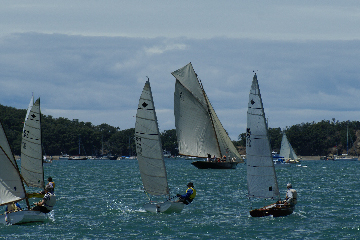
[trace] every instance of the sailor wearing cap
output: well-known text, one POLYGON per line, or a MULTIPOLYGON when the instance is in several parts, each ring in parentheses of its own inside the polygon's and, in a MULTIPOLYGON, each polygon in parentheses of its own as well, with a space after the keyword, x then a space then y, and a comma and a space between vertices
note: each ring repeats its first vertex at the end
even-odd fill
POLYGON ((186 194, 183 195, 177 194, 177 197, 179 197, 179 202, 182 202, 187 205, 192 202, 196 195, 196 191, 192 182, 189 182, 187 185, 188 189, 186 190, 186 194))
POLYGON ((296 190, 292 188, 292 184, 290 183, 287 184, 287 190, 288 188, 286 195, 286 197, 284 202, 286 203, 284 204, 290 204, 290 206, 295 206, 297 203, 297 194, 296 190))

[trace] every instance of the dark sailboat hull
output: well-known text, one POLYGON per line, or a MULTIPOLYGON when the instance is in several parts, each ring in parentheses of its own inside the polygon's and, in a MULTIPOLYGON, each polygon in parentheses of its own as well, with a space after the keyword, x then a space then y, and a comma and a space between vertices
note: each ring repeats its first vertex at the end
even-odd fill
POLYGON ((191 163, 196 167, 200 169, 236 169, 238 162, 214 162, 200 161, 196 161, 191 163))
POLYGON ((289 215, 293 213, 295 207, 293 206, 294 207, 289 206, 291 205, 277 204, 276 203, 271 205, 263 207, 264 208, 255 209, 250 211, 250 215, 253 217, 263 217, 272 215, 274 217, 280 217, 289 215))

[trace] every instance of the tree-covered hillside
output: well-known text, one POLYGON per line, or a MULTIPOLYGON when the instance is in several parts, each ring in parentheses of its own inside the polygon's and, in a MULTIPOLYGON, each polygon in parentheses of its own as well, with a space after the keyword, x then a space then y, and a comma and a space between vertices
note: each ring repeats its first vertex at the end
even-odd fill
MULTIPOLYGON (((91 122, 83 122, 75 120, 70 120, 66 118, 54 118, 51 116, 42 115, 42 133, 44 154, 49 155, 59 155, 62 153, 66 153, 70 155, 77 155, 79 151, 79 139, 80 145, 81 155, 101 155, 104 148, 104 154, 112 154, 120 156, 136 155, 134 136, 134 128, 126 129, 122 130, 104 123, 95 127, 91 122)), ((307 156, 341 154, 346 153, 348 147, 350 155, 357 155, 360 149, 360 122, 356 121, 350 122, 340 122, 333 119, 319 122, 303 123, 291 126, 286 129, 287 138, 298 155, 307 156), (349 141, 347 148, 347 127, 349 131, 348 137, 349 141)), ((0 119, 14 153, 19 156, 20 152, 21 136, 26 110, 9 107, 0 105, 0 119)), ((177 149, 176 132, 174 128, 171 130, 165 130, 161 135, 162 142, 164 150, 170 151, 172 155, 178 155, 177 149)), ((270 128, 269 131, 272 150, 279 151, 282 137, 282 133, 280 128, 270 128)), ((239 134, 239 141, 233 142, 241 154, 245 154, 245 133, 239 134)))
MULTIPOLYGON (((349 155, 358 155, 360 148, 360 122, 356 121, 350 122, 351 121, 340 122, 333 119, 331 120, 324 120, 320 122, 304 123, 299 124, 289 127, 285 130, 288 140, 297 154, 303 156, 326 156, 346 154, 348 149, 349 155), (346 133, 348 128, 348 134, 346 133)), ((279 152, 281 144, 282 133, 280 128, 270 128, 269 131, 271 146, 273 150, 279 152)), ((245 133, 239 134, 240 145, 245 146, 245 133)))

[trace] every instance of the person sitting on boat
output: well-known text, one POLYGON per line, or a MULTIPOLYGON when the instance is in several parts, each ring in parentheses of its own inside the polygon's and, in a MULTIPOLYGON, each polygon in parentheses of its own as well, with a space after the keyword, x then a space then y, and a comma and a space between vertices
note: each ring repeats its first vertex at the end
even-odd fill
POLYGON ((192 182, 189 182, 187 185, 188 189, 186 190, 186 194, 182 195, 181 194, 177 194, 177 197, 179 197, 179 202, 182 202, 187 205, 192 202, 196 195, 196 191, 192 182))
MULTIPOLYGON (((52 189, 52 193, 54 193, 55 184, 52 179, 52 177, 48 177, 47 181, 48 180, 47 186, 46 184, 45 188, 49 187, 49 189, 52 189)), ((41 194, 45 194, 45 190, 40 192, 41 194)))
POLYGON ((39 211, 46 213, 50 212, 53 208, 56 202, 56 197, 54 193, 53 194, 54 190, 49 186, 48 185, 45 189, 45 194, 42 200, 34 204, 36 206, 30 210, 39 211))
POLYGON ((11 203, 6 206, 5 212, 13 212, 22 210, 20 204, 16 202, 17 203, 11 203))
POLYGON ((290 183, 287 184, 287 189, 288 189, 286 194, 286 198, 285 199, 284 204, 290 204, 290 206, 295 206, 297 203, 297 194, 296 190, 292 188, 292 184, 290 183))

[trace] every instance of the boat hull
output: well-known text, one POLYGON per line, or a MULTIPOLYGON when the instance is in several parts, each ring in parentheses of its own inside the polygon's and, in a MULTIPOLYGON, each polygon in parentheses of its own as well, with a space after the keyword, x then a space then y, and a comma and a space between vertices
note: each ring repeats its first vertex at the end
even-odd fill
POLYGON ((200 169, 236 169, 238 162, 214 162, 200 161, 196 161, 191 163, 196 167, 200 169))
POLYGON ((335 158, 335 161, 358 161, 358 158, 335 158))
POLYGON ((68 160, 88 160, 88 158, 86 157, 69 157, 68 160))
POLYGON ((271 205, 263 207, 264 208, 255 209, 250 211, 250 215, 253 217, 263 217, 267 216, 280 217, 289 215, 293 213, 295 207, 291 207, 290 205, 278 204, 277 205, 276 203, 271 205))
POLYGON ((39 211, 27 210, 21 210, 23 211, 19 211, 3 214, 2 214, 0 219, 0 223, 5 225, 10 224, 19 224, 35 222, 45 222, 49 220, 50 213, 44 213, 39 211))
POLYGON ((180 202, 176 202, 166 201, 167 202, 157 203, 148 203, 144 205, 144 209, 149 212, 158 213, 179 213, 183 210, 184 206, 184 203, 180 202))

